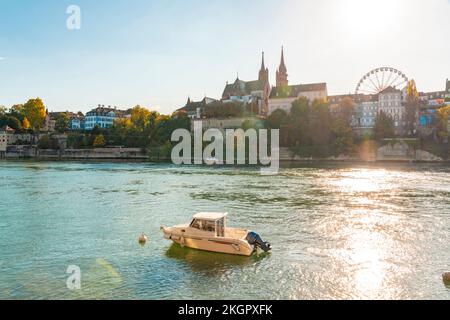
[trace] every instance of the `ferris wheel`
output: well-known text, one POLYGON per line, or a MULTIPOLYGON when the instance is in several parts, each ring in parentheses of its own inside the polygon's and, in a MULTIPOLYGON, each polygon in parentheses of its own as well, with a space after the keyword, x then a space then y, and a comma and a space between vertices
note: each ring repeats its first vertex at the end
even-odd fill
POLYGON ((407 85, 408 79, 404 73, 394 68, 390 67, 382 67, 373 70, 364 75, 357 85, 355 93, 358 94, 377 94, 390 86, 397 89, 402 89, 407 85))

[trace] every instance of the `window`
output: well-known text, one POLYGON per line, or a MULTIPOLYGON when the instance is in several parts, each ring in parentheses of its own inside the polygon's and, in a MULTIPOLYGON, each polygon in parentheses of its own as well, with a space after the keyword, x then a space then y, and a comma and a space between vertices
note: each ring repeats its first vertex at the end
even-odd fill
POLYGON ((192 222, 190 227, 198 229, 202 229, 203 227, 203 221, 195 219, 196 220, 192 220, 194 221, 192 222))
POLYGON ((190 226, 190 227, 198 229, 203 231, 210 232, 215 232, 216 228, 215 227, 215 221, 202 220, 198 219, 194 219, 190 226))
POLYGON ((224 219, 221 219, 217 221, 217 234, 215 234, 219 237, 224 237, 225 235, 225 226, 224 219))

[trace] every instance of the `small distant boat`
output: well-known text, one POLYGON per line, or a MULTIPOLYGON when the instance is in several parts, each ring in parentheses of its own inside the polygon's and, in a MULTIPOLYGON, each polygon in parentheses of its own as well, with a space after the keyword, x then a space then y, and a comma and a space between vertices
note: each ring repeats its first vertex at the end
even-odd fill
POLYGON ((202 212, 194 215, 192 222, 188 224, 171 227, 161 226, 165 238, 188 248, 196 249, 214 252, 238 255, 247 256, 251 256, 259 247, 266 252, 271 251, 271 246, 268 242, 264 242, 259 235, 254 232, 244 229, 227 227, 226 223, 227 213, 202 212))

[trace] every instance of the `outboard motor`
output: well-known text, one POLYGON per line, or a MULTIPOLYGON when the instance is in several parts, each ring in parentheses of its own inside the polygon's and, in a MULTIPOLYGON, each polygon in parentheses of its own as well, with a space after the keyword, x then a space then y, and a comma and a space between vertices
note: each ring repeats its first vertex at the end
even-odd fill
POLYGON ((246 239, 247 241, 250 245, 254 245, 260 248, 266 252, 270 251, 271 250, 271 246, 270 243, 266 242, 264 242, 258 234, 254 232, 249 232, 247 235, 246 239))

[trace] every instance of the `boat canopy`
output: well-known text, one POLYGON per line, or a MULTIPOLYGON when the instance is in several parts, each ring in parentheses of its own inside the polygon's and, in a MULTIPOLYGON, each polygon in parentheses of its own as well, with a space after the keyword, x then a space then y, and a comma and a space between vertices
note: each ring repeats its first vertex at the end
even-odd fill
POLYGON ((196 219, 210 220, 215 221, 220 220, 224 218, 229 214, 227 213, 209 212, 201 212, 196 214, 195 214, 193 218, 196 219))

